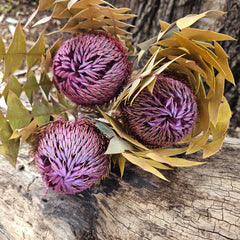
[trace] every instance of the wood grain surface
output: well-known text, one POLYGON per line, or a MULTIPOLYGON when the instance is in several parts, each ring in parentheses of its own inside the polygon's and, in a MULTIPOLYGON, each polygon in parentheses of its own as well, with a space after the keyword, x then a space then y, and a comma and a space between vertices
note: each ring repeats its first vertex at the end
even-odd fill
MULTIPOLYGON (((24 144, 19 157, 19 162, 16 169, 12 168, 6 160, 0 157, 0 240, 36 240, 40 239, 53 240, 91 240, 95 239, 108 240, 130 240, 134 239, 139 240, 161 240, 178 239, 182 240, 213 239, 240 239, 240 139, 226 138, 221 152, 207 159, 207 163, 203 165, 189 168, 177 168, 172 171, 163 172, 172 182, 165 182, 133 165, 128 164, 124 175, 121 180, 118 167, 113 167, 110 175, 98 185, 77 195, 69 195, 59 194, 52 191, 45 194, 45 187, 28 152, 28 146, 24 144)), ((188 159, 195 160, 201 160, 201 154, 188 155, 188 159)))

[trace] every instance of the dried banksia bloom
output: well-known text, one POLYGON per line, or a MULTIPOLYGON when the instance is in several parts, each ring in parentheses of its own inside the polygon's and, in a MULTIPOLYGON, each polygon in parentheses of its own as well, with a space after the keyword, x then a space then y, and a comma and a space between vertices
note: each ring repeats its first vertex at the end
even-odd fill
POLYGON ((197 116, 197 106, 195 97, 187 86, 181 82, 173 78, 162 75, 158 75, 152 94, 147 88, 142 90, 138 96, 134 99, 133 103, 129 102, 126 105, 122 104, 123 123, 128 129, 130 134, 134 136, 138 141, 146 145, 157 146, 162 146, 171 145, 177 143, 190 133, 195 124, 197 116))
POLYGON ((83 33, 76 37, 68 40, 60 47, 53 61, 53 72, 55 80, 60 89, 60 91, 74 102, 80 105, 90 107, 96 105, 102 105, 109 102, 112 99, 117 96, 122 89, 131 71, 131 65, 127 58, 128 58, 127 51, 118 38, 106 33, 83 33))
POLYGON ((82 118, 76 122, 68 122, 63 119, 57 120, 51 123, 41 131, 39 138, 38 145, 35 152, 35 160, 39 171, 48 188, 50 188, 58 192, 73 194, 84 190, 92 186, 93 184, 99 182, 108 173, 110 161, 109 156, 104 154, 108 145, 108 141, 96 126, 89 119, 82 118))

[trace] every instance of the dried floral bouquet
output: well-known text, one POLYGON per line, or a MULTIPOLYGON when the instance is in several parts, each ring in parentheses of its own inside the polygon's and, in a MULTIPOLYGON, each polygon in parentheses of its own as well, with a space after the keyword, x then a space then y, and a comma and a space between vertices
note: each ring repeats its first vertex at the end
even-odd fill
POLYGON ((72 194, 82 191, 98 182, 110 172, 111 158, 118 162, 122 177, 126 160, 163 179, 169 181, 159 170, 169 170, 175 167, 186 167, 203 164, 182 158, 183 154, 191 154, 203 149, 203 158, 207 158, 219 151, 224 140, 231 116, 229 104, 223 95, 225 79, 234 84, 233 76, 228 64, 228 56, 217 41, 235 40, 229 36, 208 30, 197 29, 189 27, 202 18, 217 18, 225 13, 213 10, 198 14, 188 15, 171 24, 160 21, 161 30, 157 36, 135 46, 131 43, 130 33, 123 28, 133 26, 124 21, 137 16, 127 13, 131 10, 127 8, 117 8, 102 0, 40 0, 38 8, 30 17, 26 25, 30 24, 39 12, 51 9, 51 15, 38 21, 33 25, 39 25, 55 19, 65 19, 65 26, 51 34, 68 32, 73 36, 64 42, 60 37, 50 48, 46 48, 45 37, 50 37, 43 30, 38 39, 30 49, 26 49, 26 41, 22 25, 18 23, 12 40, 7 49, 0 36, 0 59, 5 64, 2 83, 5 87, 0 96, 4 99, 7 105, 7 112, 0 111, 0 153, 15 167, 19 149, 25 141, 29 143, 38 169, 48 188, 60 192, 72 194), (25 59, 27 71, 24 83, 20 83, 14 72, 21 67, 25 59), (140 60, 149 56, 143 68, 133 71, 133 64, 140 60), (26 95, 28 108, 19 96, 26 95))

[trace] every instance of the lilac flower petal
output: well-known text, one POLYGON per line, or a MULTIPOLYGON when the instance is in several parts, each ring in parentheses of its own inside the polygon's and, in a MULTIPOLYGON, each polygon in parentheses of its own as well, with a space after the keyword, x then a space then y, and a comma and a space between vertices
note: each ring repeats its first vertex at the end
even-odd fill
POLYGON ((142 91, 130 105, 130 101, 126 105, 122 104, 122 109, 123 121, 130 134, 134 136, 137 140, 146 145, 155 146, 157 147, 162 146, 171 145, 180 141, 191 132, 195 124, 197 116, 197 106, 195 97, 189 88, 181 82, 173 78, 162 75, 158 75, 156 83, 154 87, 153 94, 150 93, 147 88, 142 91))
POLYGON ((58 192, 62 192, 72 194, 85 190, 95 183, 99 182, 103 176, 105 176, 108 172, 110 160, 108 155, 103 155, 107 147, 107 140, 97 127, 88 119, 83 118, 74 123, 64 121, 66 120, 61 119, 51 123, 42 131, 41 135, 35 155, 35 160, 39 171, 48 188, 50 188, 58 192))
POLYGON ((68 40, 60 47, 53 61, 53 70, 54 78, 59 87, 60 91, 74 102, 80 105, 85 106, 103 105, 118 95, 122 89, 131 71, 131 64, 128 60, 127 52, 118 38, 106 33, 83 33, 76 37, 68 40), (87 90, 87 95, 85 90, 87 90))

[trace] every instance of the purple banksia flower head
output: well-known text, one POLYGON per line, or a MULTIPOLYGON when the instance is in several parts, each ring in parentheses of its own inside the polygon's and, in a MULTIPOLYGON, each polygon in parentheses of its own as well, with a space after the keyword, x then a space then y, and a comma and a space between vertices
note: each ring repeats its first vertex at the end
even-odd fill
POLYGON ((89 107, 96 105, 102 105, 108 103, 120 93, 130 74, 132 66, 128 60, 127 50, 123 46, 121 42, 118 38, 107 33, 99 33, 84 33, 63 43, 56 54, 53 61, 53 70, 54 78, 61 92, 78 105, 89 107))
POLYGON ((48 188, 60 192, 72 194, 82 191, 90 187, 95 183, 99 182, 109 171, 110 161, 109 155, 105 155, 104 153, 107 149, 108 141, 90 119, 82 118, 75 122, 69 122, 62 119, 57 120, 51 123, 44 128, 39 135, 38 145, 35 151, 34 157, 39 171, 48 188))
POLYGON ((189 88, 183 83, 173 78, 161 74, 157 76, 157 78, 152 95, 147 88, 143 89, 138 96, 134 99, 133 103, 127 102, 126 105, 122 104, 122 109, 123 121, 129 132, 133 136, 140 142, 146 145, 157 147, 171 145, 177 143, 191 132, 195 124, 197 116, 197 106, 195 97, 189 88))

